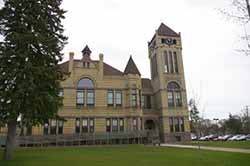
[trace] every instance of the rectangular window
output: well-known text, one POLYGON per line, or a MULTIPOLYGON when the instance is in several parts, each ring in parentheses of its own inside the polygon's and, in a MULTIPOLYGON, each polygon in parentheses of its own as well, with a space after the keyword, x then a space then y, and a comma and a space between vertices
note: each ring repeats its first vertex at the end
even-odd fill
POLYGON ((169 73, 169 67, 168 54, 166 50, 164 53, 165 61, 165 63, 164 68, 166 73, 169 73))
POLYGON ((116 106, 118 107, 122 106, 122 91, 121 90, 117 90, 116 93, 116 106))
POLYGON ((90 67, 90 63, 88 62, 83 62, 83 68, 89 68, 90 67))
POLYGON ((170 107, 174 107, 174 93, 172 91, 168 91, 168 106, 170 107))
POLYGON ((50 135, 56 135, 57 121, 55 120, 51 120, 50 131, 50 135))
POLYGON ((154 69, 153 71, 154 67, 153 63, 153 59, 152 57, 150 61, 151 73, 151 77, 154 78, 154 69))
POLYGON ((170 132, 174 132, 173 122, 173 118, 171 117, 169 120, 170 128, 170 132))
POLYGON ((87 118, 83 118, 82 121, 82 133, 88 133, 88 119, 87 118))
POLYGON ((163 37, 161 40, 162 45, 163 44, 165 44, 165 39, 163 37))
POLYGON ((133 93, 131 95, 131 99, 132 107, 137 107, 137 94, 136 89, 133 89, 131 93, 133 93))
POLYGON ((151 109, 151 96, 149 95, 147 95, 146 98, 147 109, 151 109))
POLYGON ((174 73, 173 60, 172 56, 172 52, 170 51, 169 51, 169 55, 170 67, 169 71, 170 73, 174 73))
POLYGON ((121 132, 125 131, 124 130, 124 119, 122 118, 120 118, 119 123, 119 127, 120 125, 119 130, 121 132))
POLYGON ((78 90, 77 93, 77 100, 76 98, 77 102, 77 105, 84 105, 84 91, 82 90, 78 90))
POLYGON ((158 71, 157 67, 157 63, 156 54, 151 58, 151 70, 152 78, 155 78, 157 75, 158 71))
POLYGON ((177 91, 179 92, 175 92, 176 102, 176 106, 181 107, 182 105, 182 103, 181 92, 177 91))
POLYGON ((111 121, 108 117, 108 119, 106 119, 106 132, 111 132, 111 121))
POLYGON ((133 118, 133 130, 138 130, 138 123, 137 118, 133 118))
POLYGON ((94 90, 87 90, 87 106, 94 106, 94 98, 95 98, 94 94, 94 90))
POLYGON ((48 135, 49 133, 49 123, 47 121, 44 125, 43 135, 44 133, 44 135, 48 135))
POLYGON ((175 132, 180 132, 180 130, 179 119, 178 118, 174 118, 174 122, 175 132))
POLYGON ((139 90, 139 105, 141 109, 141 90, 139 90))
POLYGON ((185 131, 184 126, 184 118, 180 118, 180 124, 181 132, 184 132, 185 131))
POLYGON ((152 74, 153 78, 157 76, 158 72, 157 67, 157 63, 156 54, 155 54, 152 59, 152 66, 151 64, 152 68, 152 74))
POLYGON ((142 95, 141 102, 141 107, 144 108, 145 108, 145 100, 146 96, 144 95, 142 95))
POLYGON ((62 121, 58 121, 58 132, 59 136, 61 134, 63 134, 63 126, 64 122, 62 121))
POLYGON ((89 131, 90 133, 94 133, 94 118, 90 118, 89 121, 89 131))
POLYGON ((177 53, 175 51, 174 54, 173 60, 174 62, 173 61, 175 68, 175 73, 178 73, 179 72, 178 67, 177 53))
POLYGON ((80 133, 80 118, 76 118, 75 125, 75 132, 76 134, 80 133))
POLYGON ((58 96, 63 97, 64 93, 63 89, 61 88, 60 88, 58 96))
POLYGON ((114 95, 113 90, 108 90, 107 95, 107 105, 110 106, 114 106, 114 95))
POLYGON ((112 132, 118 132, 118 119, 112 119, 112 132))

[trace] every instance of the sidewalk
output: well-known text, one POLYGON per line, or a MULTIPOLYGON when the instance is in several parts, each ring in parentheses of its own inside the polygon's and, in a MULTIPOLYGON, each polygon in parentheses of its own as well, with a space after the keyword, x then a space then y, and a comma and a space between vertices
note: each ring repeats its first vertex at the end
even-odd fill
MULTIPOLYGON (((206 150, 217 151, 230 152, 245 153, 250 154, 250 150, 246 149, 231 148, 215 147, 200 146, 200 149, 206 150)), ((169 144, 161 144, 161 146, 166 147, 184 148, 193 149, 199 149, 199 146, 187 145, 170 144, 169 144)))

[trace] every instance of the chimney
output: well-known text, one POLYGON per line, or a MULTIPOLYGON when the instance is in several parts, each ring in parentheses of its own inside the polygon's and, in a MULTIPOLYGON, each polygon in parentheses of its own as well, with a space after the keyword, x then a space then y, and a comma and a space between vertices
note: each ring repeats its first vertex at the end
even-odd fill
POLYGON ((74 52, 70 52, 69 55, 69 64, 68 69, 69 71, 67 72, 71 72, 69 73, 73 72, 74 60, 74 52))
POLYGON ((104 56, 101 52, 99 55, 99 78, 103 79, 103 58, 104 56))

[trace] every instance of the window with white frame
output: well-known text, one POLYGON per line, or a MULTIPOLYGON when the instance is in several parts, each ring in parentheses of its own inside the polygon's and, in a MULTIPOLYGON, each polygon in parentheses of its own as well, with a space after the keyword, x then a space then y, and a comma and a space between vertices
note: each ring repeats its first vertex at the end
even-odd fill
POLYGON ((79 106, 94 106, 95 102, 95 94, 93 81, 88 78, 84 78, 80 80, 77 85, 77 90, 76 101, 76 105, 79 106))

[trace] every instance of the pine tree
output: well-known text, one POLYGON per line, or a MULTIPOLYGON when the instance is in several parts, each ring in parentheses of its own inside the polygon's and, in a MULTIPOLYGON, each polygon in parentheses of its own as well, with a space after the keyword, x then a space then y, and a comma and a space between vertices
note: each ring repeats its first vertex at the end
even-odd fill
POLYGON ((4 153, 4 159, 9 160, 12 158, 12 151, 14 147, 17 123, 17 119, 21 117, 22 124, 31 125, 43 124, 49 119, 57 119, 57 112, 60 107, 62 102, 62 98, 58 96, 60 88, 60 80, 62 80, 62 74, 59 69, 58 63, 62 60, 62 54, 60 53, 66 43, 67 38, 63 34, 64 29, 61 21, 64 17, 65 11, 59 7, 63 0, 4 0, 4 6, 0 11, 0 32, 4 39, 0 44, 0 121, 8 126, 6 145, 4 153))
POLYGON ((200 126, 199 123, 201 122, 199 122, 201 119, 199 115, 199 113, 196 102, 194 99, 190 99, 189 103, 188 103, 190 111, 190 117, 191 125, 190 123, 191 127, 191 132, 195 133, 197 133, 195 134, 199 136, 200 132, 199 131, 200 126))

